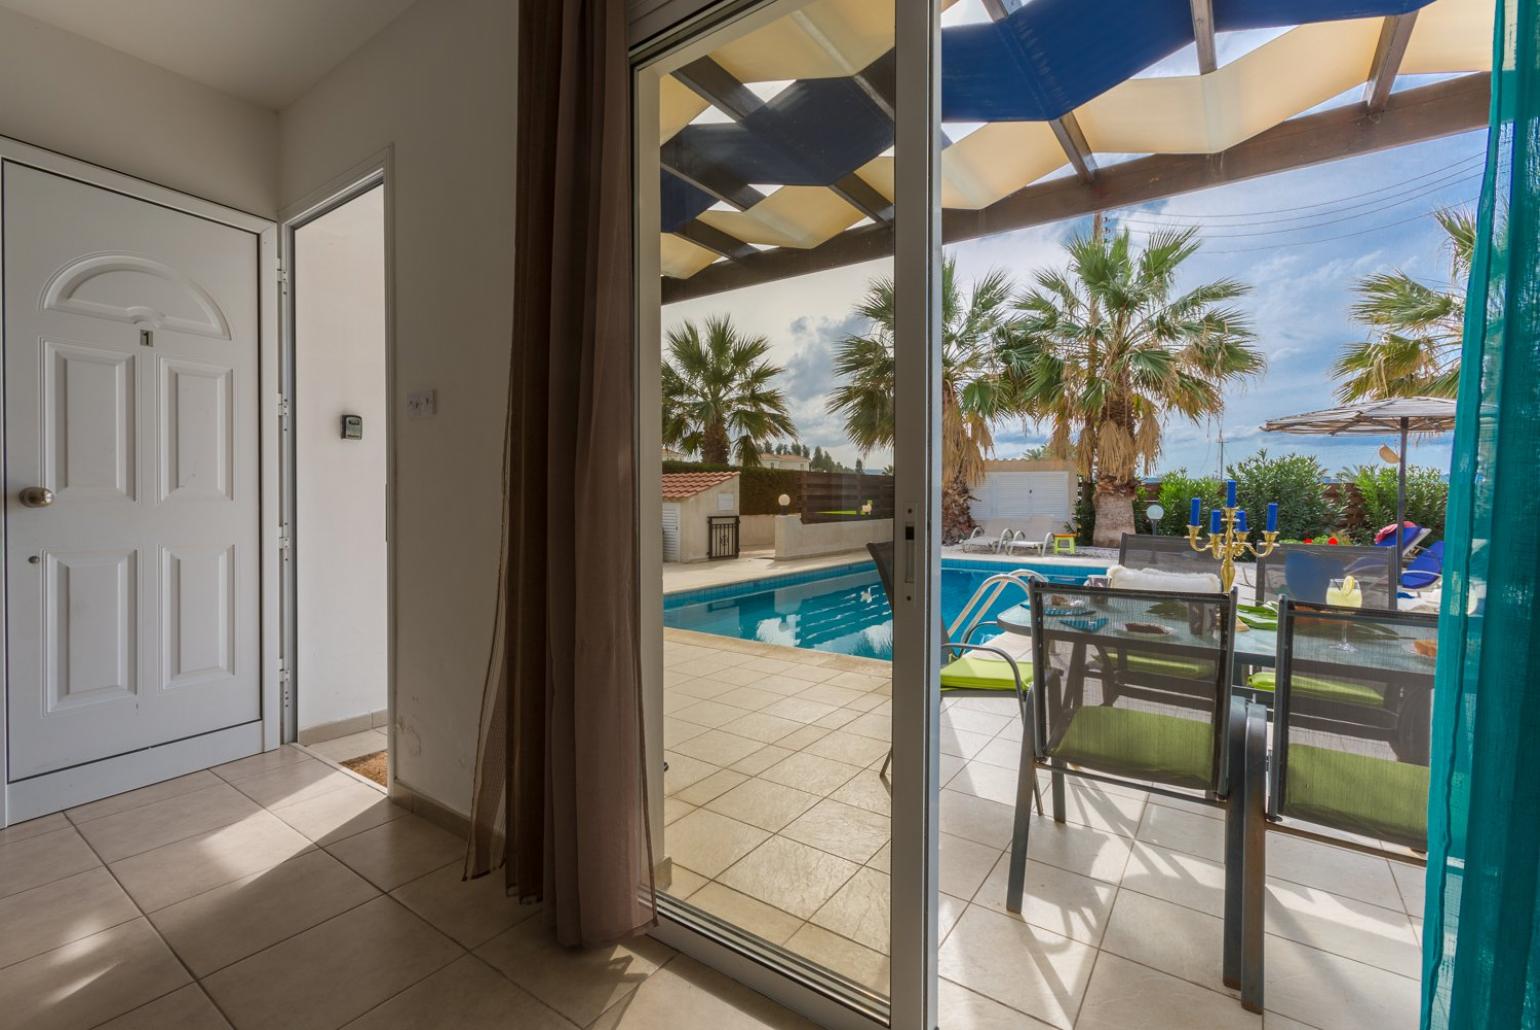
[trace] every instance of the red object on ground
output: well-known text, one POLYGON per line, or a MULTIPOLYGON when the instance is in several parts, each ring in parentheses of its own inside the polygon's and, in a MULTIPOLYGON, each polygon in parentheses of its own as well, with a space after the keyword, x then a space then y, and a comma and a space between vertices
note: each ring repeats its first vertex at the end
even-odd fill
MULTIPOLYGON (((1376 534, 1374 538, 1374 543, 1379 544, 1397 532, 1398 528, 1396 524, 1392 523, 1381 528, 1376 534)), ((1404 521, 1401 526, 1408 528, 1417 528, 1416 524, 1411 521, 1404 521)))

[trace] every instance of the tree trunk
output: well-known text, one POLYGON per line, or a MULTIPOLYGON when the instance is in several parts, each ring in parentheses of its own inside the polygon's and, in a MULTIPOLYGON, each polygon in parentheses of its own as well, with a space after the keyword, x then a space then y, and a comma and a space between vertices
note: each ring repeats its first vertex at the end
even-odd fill
POLYGON ((713 422, 705 427, 702 442, 702 462, 707 465, 728 465, 730 460, 730 443, 725 426, 720 422, 713 422))
POLYGON ((1103 480, 1098 482, 1094 496, 1095 516, 1095 527, 1092 541, 1094 546, 1116 548, 1120 546, 1123 533, 1135 533, 1133 502, 1136 491, 1136 483, 1103 480))
POLYGON ((941 527, 943 544, 952 544, 964 539, 971 534, 975 526, 969 502, 972 495, 966 483, 960 475, 944 481, 941 499, 941 527))

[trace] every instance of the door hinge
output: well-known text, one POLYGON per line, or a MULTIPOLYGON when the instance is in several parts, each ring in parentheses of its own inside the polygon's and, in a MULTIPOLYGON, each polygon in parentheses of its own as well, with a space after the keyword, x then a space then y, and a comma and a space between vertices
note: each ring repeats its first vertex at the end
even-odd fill
POLYGON ((292 543, 288 525, 284 524, 279 527, 278 536, 278 545, 281 551, 288 551, 292 543))
POLYGON ((278 399, 278 415, 282 418, 286 419, 290 416, 291 410, 291 405, 289 397, 285 395, 281 395, 278 399))
POLYGON ((289 281, 287 269, 281 260, 277 262, 276 273, 278 285, 281 294, 287 295, 289 290, 289 281))

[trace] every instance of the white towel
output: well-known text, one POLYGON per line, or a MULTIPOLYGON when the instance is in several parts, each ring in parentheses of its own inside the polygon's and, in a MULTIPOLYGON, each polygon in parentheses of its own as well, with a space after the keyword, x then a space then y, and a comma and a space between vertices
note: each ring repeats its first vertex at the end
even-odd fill
POLYGON ((1109 586, 1114 589, 1195 593, 1221 593, 1221 582, 1217 574, 1176 572, 1149 568, 1135 570, 1118 565, 1112 565, 1107 572, 1109 586))

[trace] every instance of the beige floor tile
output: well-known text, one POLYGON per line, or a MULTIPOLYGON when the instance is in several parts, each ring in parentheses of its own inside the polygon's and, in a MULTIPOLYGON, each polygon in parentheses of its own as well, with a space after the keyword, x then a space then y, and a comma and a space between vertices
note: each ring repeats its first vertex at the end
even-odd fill
POLYGON ((665 797, 664 802, 664 824, 668 825, 689 814, 695 810, 697 806, 691 805, 674 797, 665 797))
POLYGON ((721 729, 740 738, 746 738, 762 744, 772 744, 799 729, 803 725, 792 720, 762 712, 755 712, 725 724, 721 729))
POLYGON ((748 775, 729 769, 718 769, 717 771, 677 792, 673 797, 678 800, 696 807, 703 806, 748 780, 748 775))
POLYGON ((1018 789, 1018 772, 980 762, 968 762, 946 784, 946 788, 1014 807, 1018 789))
POLYGON ((1421 974, 1421 949, 1408 916, 1403 911, 1387 909, 1323 891, 1277 880, 1269 880, 1266 887, 1267 897, 1266 924, 1269 932, 1289 939, 1409 977, 1418 978, 1421 974))
POLYGON ((80 824, 77 829, 102 859, 108 864, 219 828, 259 814, 260 807, 229 784, 220 784, 80 824))
POLYGON ((809 922, 785 944, 789 950, 868 988, 886 996, 890 988, 890 964, 887 956, 809 922))
POLYGON ((812 1030, 813 1024, 736 982, 684 956, 679 956, 606 1012, 594 1025, 594 1030, 674 1030, 687 1027, 713 1028, 722 1030, 812 1030))
POLYGON ((767 713, 805 724, 812 723, 824 716, 835 712, 838 706, 805 699, 800 695, 779 698, 773 703, 763 709, 767 713))
POLYGON ((1306 1024, 1289 1018, 1270 1010, 1264 1012, 1262 1026, 1264 1030, 1318 1030, 1306 1024))
POLYGON ((762 778, 822 796, 828 796, 862 771, 860 767, 800 751, 760 773, 762 778))
POLYGON ((1222 979, 1223 945, 1223 922, 1220 918, 1131 891, 1119 891, 1101 947, 1112 953, 1213 990, 1227 992, 1222 979))
POLYGON ((803 924, 804 920, 713 881, 703 886, 689 897, 690 903, 746 931, 775 944, 784 944, 803 924))
POLYGON ((106 869, 97 867, 26 891, 10 895, 0 901, 0 968, 137 918, 140 912, 106 869))
POLYGON ((273 810, 273 814, 315 843, 325 846, 408 814, 406 808, 389 800, 383 792, 365 784, 350 782, 333 791, 273 810))
POLYGON ((299 1030, 334 1028, 363 1013, 464 954, 458 946, 391 899, 380 897, 320 924, 223 969, 202 981, 210 996, 241 1030, 258 1030, 269 1027, 299 1030))
POLYGON ((940 831, 983 844, 1003 849, 1011 842, 1014 807, 949 789, 942 789, 940 793, 940 831))
POLYGON ((1015 719, 1014 715, 1009 715, 979 710, 970 706, 956 705, 949 707, 942 717, 941 724, 943 730, 950 728, 971 733, 992 737, 998 733, 1015 719))
POLYGON ((285 765, 315 760, 295 746, 286 745, 279 748, 215 767, 211 772, 232 783, 271 771, 285 765))
POLYGON ((1264 997, 1266 1008, 1323 1030, 1360 1030, 1367 1027, 1416 1027, 1419 1019, 1420 993, 1418 981, 1269 935, 1266 942, 1264 997))
POLYGON ((190 982, 189 974, 142 917, 88 936, 0 970, 0 1011, 11 1026, 40 1030, 94 1026, 134 1009, 190 982))
POLYGON ((97 1030, 193 1030, 227 1030, 230 1026, 199 985, 189 984, 101 1025, 97 1030))
POLYGON ((75 829, 67 825, 63 828, 27 837, 0 846, 0 897, 5 897, 59 880, 98 866, 102 863, 86 842, 75 829))
POLYGON ((941 892, 963 899, 971 899, 982 884, 1001 855, 1000 849, 942 832, 939 836, 939 856, 938 881, 941 892))
POLYGON ((868 867, 887 873, 891 873, 892 841, 886 844, 866 863, 868 867))
POLYGON ((114 874, 139 907, 148 913, 214 888, 268 869, 312 848, 310 841, 268 812, 260 811, 246 819, 110 864, 114 874))
POLYGON ((805 748, 806 753, 855 765, 865 766, 887 754, 889 746, 886 742, 837 729, 805 748))
POLYGON ((327 846, 330 853, 382 890, 389 891, 445 865, 462 859, 465 853, 464 840, 418 816, 407 815, 327 846))
POLYGON ((829 799, 824 799, 782 829, 781 835, 857 863, 866 863, 891 837, 890 817, 829 799))
POLYGON ((680 709, 673 714, 675 718, 710 728, 717 728, 751 713, 743 709, 711 700, 700 700, 694 705, 680 709))
POLYGON ((691 738, 673 750, 677 753, 721 767, 730 765, 758 751, 765 742, 738 736, 720 729, 714 729, 691 738))
POLYGON ((718 767, 673 751, 669 751, 664 753, 667 766, 664 776, 665 794, 671 796, 718 771, 718 767))
POLYGON ((941 947, 938 962, 940 976, 1051 1024, 1069 1030, 1088 983, 1096 955, 1094 948, 1053 932, 971 905, 941 947))
POLYGON ((435 871, 404 884, 391 892, 392 896, 436 928, 467 948, 474 948, 514 925, 538 914, 541 908, 535 904, 523 904, 508 895, 502 869, 471 880, 464 880, 462 864, 452 863, 435 871))
POLYGON ((1019 915, 1008 912, 1007 902, 1010 855, 1003 854, 974 898, 974 903, 1009 918, 1022 919, 1034 925, 1094 946, 1100 943, 1118 890, 1111 884, 1030 860, 1026 864, 1022 911, 1019 915))
POLYGON ((1028 855, 1030 859, 1116 884, 1123 877, 1129 854, 1134 842, 1128 837, 1105 830, 1098 830, 1075 823, 1056 824, 1049 816, 1038 817, 1034 812, 1029 826, 1028 855))
POLYGON ((170 798, 177 797, 218 785, 223 781, 207 769, 118 794, 68 810, 66 814, 71 821, 77 824, 152 804, 170 798))
POLYGON ((1282 833, 1267 833, 1266 838, 1266 871, 1268 876, 1350 897, 1388 908, 1404 908, 1401 895, 1386 859, 1323 844, 1282 833))
POLYGON ((864 714, 847 724, 844 728, 853 733, 871 737, 886 742, 891 740, 891 715, 886 713, 880 707, 871 712, 864 714))
POLYGON ((379 733, 372 729, 317 743, 308 745, 306 749, 323 758, 339 763, 360 756, 371 754, 384 748, 379 733))
POLYGON ((771 835, 764 830, 702 808, 668 827, 665 834, 666 852, 675 862, 712 879, 766 840, 771 835))
POLYGON ((347 1030, 424 1030, 433 1026, 459 1030, 576 1030, 573 1024, 475 957, 468 955, 454 962, 347 1024, 347 1030))
POLYGON ((861 680, 860 674, 841 673, 828 681, 814 685, 796 695, 798 699, 841 707, 860 701, 867 697, 867 688, 858 689, 841 685, 842 677, 851 676, 861 680))
POLYGON ((814 724, 803 726, 797 730, 778 741, 778 745, 794 751, 799 751, 821 739, 829 733, 832 729, 814 724))
POLYGON ((258 803, 275 811, 308 800, 344 786, 357 783, 351 777, 324 762, 311 758, 304 762, 292 763, 235 782, 234 787, 258 803))
POLYGON ((940 1025, 948 1030, 1040 1030, 1050 1025, 943 978, 939 981, 938 1014, 940 1025))
POLYGON ((879 769, 871 768, 862 771, 830 795, 831 799, 886 816, 891 813, 891 783, 882 778, 879 769))
POLYGON ((1218 917, 1224 915, 1225 873, 1223 864, 1186 853, 1158 847, 1142 842, 1134 842, 1122 882, 1124 888, 1190 908, 1218 917))
POLYGON ((541 920, 532 919, 513 927, 477 950, 479 956, 538 999, 579 1026, 587 1027, 612 1005, 636 989, 638 985, 672 957, 672 950, 648 937, 634 938, 626 943, 588 949, 561 948, 541 920))
POLYGON ((670 863, 671 875, 667 884, 660 879, 657 886, 661 890, 680 900, 687 900, 711 881, 705 877, 677 863, 670 863))
POLYGON ((63 813, 53 813, 53 814, 13 824, 0 830, 0 847, 49 832, 70 827, 70 823, 63 813))
POLYGON ((1138 839, 1171 851, 1178 851, 1216 862, 1223 862, 1225 822, 1212 819, 1185 808, 1151 804, 1146 806, 1137 834, 1138 839))
POLYGON ((858 870, 831 898, 812 915, 810 922, 855 941, 875 951, 885 954, 889 953, 891 897, 890 880, 887 874, 868 868, 858 870))
POLYGON ((835 893, 860 867, 853 863, 784 837, 773 837, 716 878, 725 885, 806 920, 835 893))
POLYGON ((1019 741, 996 736, 973 757, 975 761, 1014 771, 1018 769, 1021 757, 1021 746, 1019 741))
POLYGON ((732 769, 750 776, 756 776, 766 769, 794 753, 791 749, 775 745, 769 745, 764 747, 742 760, 733 764, 732 769))
POLYGON ((1395 881, 1402 897, 1404 910, 1413 918, 1420 919, 1424 916, 1425 903, 1426 867, 1392 860, 1389 864, 1395 881))
MULTIPOLYGON (((941 753, 969 760, 973 758, 994 738, 991 734, 973 732, 943 725, 939 732, 941 753)), ((1011 779, 1014 788, 1014 775, 1011 779)))
POLYGON ((811 667, 806 669, 792 668, 780 673, 761 674, 761 678, 752 684, 759 689, 775 693, 783 697, 795 696, 807 688, 811 683, 829 679, 838 674, 838 670, 830 669, 826 667, 811 667), (821 676, 822 680, 811 680, 805 676, 821 676))
POLYGON ((741 708, 751 712, 757 712, 781 700, 784 695, 750 686, 740 686, 721 695, 716 699, 721 703, 741 708))
POLYGON ((1136 1027, 1146 1030, 1189 1030, 1198 1026, 1208 1030, 1258 1030, 1262 1025, 1262 1016, 1245 1011, 1235 999, 1104 952, 1098 959, 1076 1025, 1076 1030, 1126 1030, 1136 1027))
POLYGON ((819 796, 773 782, 755 778, 742 783, 713 800, 706 807, 710 810, 748 824, 773 832, 778 831, 820 802, 819 796))
POLYGON ((665 716, 663 721, 664 733, 664 747, 669 750, 692 737, 697 736, 707 731, 706 727, 665 716))
MULTIPOLYGON (((1147 802, 1146 796, 1114 792, 1074 777, 1066 777, 1066 821, 1133 837, 1137 834, 1147 802)), ((1045 810, 1052 815, 1051 792, 1045 778, 1043 789, 1045 810)))
POLYGON ((153 912, 151 922, 196 976, 201 978, 378 896, 375 888, 325 852, 311 851, 275 866, 153 912))

